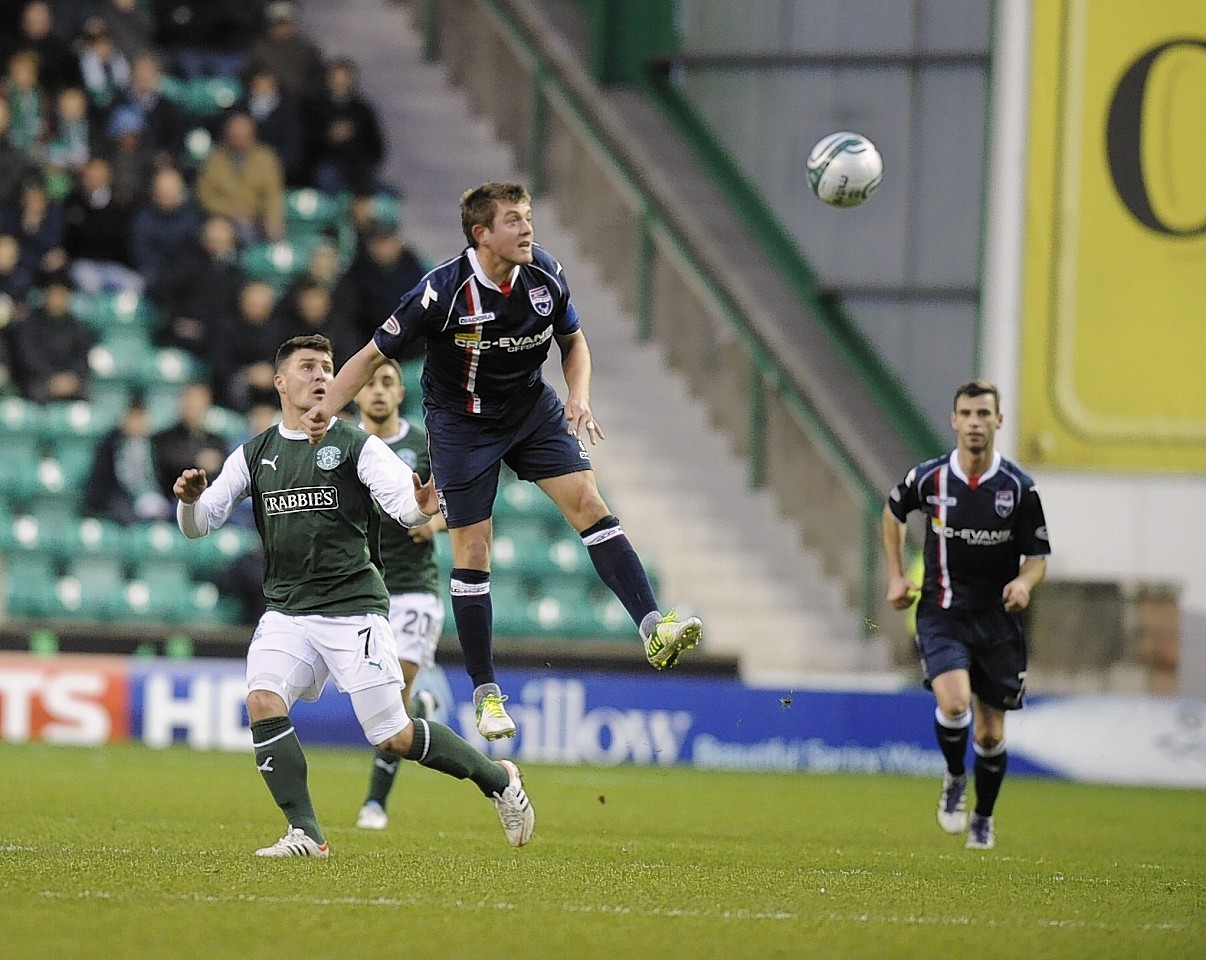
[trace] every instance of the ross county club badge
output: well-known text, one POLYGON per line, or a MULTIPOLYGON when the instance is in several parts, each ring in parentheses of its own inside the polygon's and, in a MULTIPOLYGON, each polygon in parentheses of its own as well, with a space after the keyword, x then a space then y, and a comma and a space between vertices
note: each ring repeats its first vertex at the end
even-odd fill
POLYGON ((529 290, 529 297, 533 307, 537 314, 543 317, 547 317, 551 315, 553 308, 553 299, 549 291, 547 286, 541 286, 529 290))
POLYGON ((337 467, 341 461, 341 452, 339 448, 335 446, 326 446, 319 449, 316 454, 316 464, 320 469, 331 470, 337 467))
POLYGON ((996 492, 995 501, 995 510, 999 517, 1006 518, 1011 514, 1014 508, 1014 495, 1012 490, 1000 490, 996 492))

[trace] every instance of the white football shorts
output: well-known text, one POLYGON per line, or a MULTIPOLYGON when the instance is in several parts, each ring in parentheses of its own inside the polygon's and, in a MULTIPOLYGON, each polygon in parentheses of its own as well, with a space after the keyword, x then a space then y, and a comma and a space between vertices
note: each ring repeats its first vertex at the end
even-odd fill
POLYGON ((370 743, 378 744, 404 729, 410 721, 402 704, 401 691, 403 680, 389 622, 379 614, 340 616, 290 615, 268 610, 258 624, 247 653, 247 690, 266 690, 281 696, 289 710, 297 700, 317 701, 328 678, 333 679, 337 690, 350 695, 356 715, 370 743))
POLYGON ((430 593, 413 592, 390 596, 389 621, 393 632, 399 660, 418 664, 422 668, 432 668, 435 663, 435 655, 445 620, 445 607, 440 597, 430 593))

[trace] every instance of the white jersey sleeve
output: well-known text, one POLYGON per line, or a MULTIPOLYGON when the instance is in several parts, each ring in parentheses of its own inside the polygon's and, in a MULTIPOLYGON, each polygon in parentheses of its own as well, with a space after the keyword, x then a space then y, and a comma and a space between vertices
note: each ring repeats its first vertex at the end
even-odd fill
POLYGON ((190 506, 178 501, 177 510, 177 524, 186 537, 194 539, 204 536, 223 525, 238 505, 250 494, 251 481, 242 444, 228 456, 217 479, 204 490, 197 501, 190 506))
POLYGON ((431 519, 431 515, 423 513, 416 500, 412 478, 413 472, 378 436, 370 435, 363 446, 357 464, 357 472, 360 479, 369 490, 376 501, 386 513, 408 528, 423 525, 431 519))

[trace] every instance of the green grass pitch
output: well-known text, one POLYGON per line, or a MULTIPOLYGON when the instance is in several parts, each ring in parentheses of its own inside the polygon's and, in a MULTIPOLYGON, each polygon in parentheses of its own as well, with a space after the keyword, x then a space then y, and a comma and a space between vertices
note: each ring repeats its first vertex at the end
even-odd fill
POLYGON ((676 769, 528 766, 524 775, 538 816, 534 842, 519 851, 507 846, 493 808, 470 786, 409 765, 395 785, 389 830, 375 835, 351 827, 368 778, 369 751, 309 749, 312 789, 334 853, 328 861, 256 859, 251 850, 279 837, 284 825, 249 756, 130 746, 93 750, 37 745, 0 745, 0 954, 9 960, 93 958, 281 958, 476 957, 537 958, 884 957, 1186 958, 1206 955, 1206 792, 1097 787, 1017 778, 1007 780, 998 809, 998 848, 988 853, 969 852, 934 823, 935 781, 885 776, 738 774, 676 769))

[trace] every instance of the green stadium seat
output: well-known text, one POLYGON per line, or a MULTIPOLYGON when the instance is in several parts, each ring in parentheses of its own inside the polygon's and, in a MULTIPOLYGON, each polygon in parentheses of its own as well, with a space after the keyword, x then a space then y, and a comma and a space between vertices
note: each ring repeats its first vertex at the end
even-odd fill
POLYGON ((131 393, 131 385, 120 380, 94 379, 91 388, 91 403, 95 416, 99 422, 117 424, 128 407, 131 393))
POLYGON ((596 636, 602 631, 595 610, 596 605, 590 590, 580 583, 565 582, 556 584, 547 584, 530 599, 527 606, 528 617, 541 635, 572 638, 579 636, 596 636))
POLYGON ((88 554, 76 556, 67 563, 67 576, 75 578, 94 595, 98 592, 110 593, 125 581, 122 562, 119 555, 88 554))
POLYGON ((406 390, 400 410, 403 416, 421 419, 422 415, 422 392, 421 379, 425 360, 421 357, 401 362, 403 386, 406 390))
POLYGON ((16 397, 0 399, 0 424, 5 432, 6 444, 13 436, 36 437, 41 427, 42 411, 38 404, 16 397))
POLYGON ((371 202, 370 215, 373 220, 400 228, 403 220, 403 205, 401 199, 393 194, 381 191, 375 194, 371 202))
POLYGON ((142 384, 153 376, 155 352, 145 335, 134 332, 129 335, 109 336, 90 350, 88 360, 90 369, 97 380, 119 380, 131 384, 142 384))
POLYGON ((108 601, 114 608, 112 615, 114 619, 133 622, 163 622, 174 621, 180 602, 179 597, 187 585, 179 584, 177 589, 171 589, 160 583, 153 585, 139 579, 121 582, 108 596, 108 601))
POLYGON ((330 228, 336 228, 348 218, 348 198, 344 195, 332 195, 308 187, 287 191, 285 200, 286 230, 290 238, 317 235, 330 228))
POLYGON ((72 311, 78 319, 87 324, 103 336, 112 331, 125 329, 146 330, 154 325, 155 310, 150 301, 131 291, 105 292, 92 294, 76 293, 72 300, 72 311))
POLYGON ((54 596, 53 607, 46 612, 48 616, 90 622, 107 622, 118 617, 121 608, 117 598, 121 581, 102 576, 86 576, 82 578, 73 572, 54 581, 54 596))
POLYGON ((95 439, 114 426, 113 422, 102 419, 93 404, 88 401, 76 401, 47 403, 44 408, 41 426, 44 435, 55 439, 62 438, 77 438, 95 439))
POLYGON ((55 587, 57 576, 52 559, 46 554, 29 554, 16 559, 10 557, 5 564, 4 587, 6 609, 9 616, 16 618, 38 618, 46 616, 57 606, 55 587))
MULTIPOLYGON (((205 537, 186 543, 191 549, 190 554, 192 568, 203 580, 203 574, 226 569, 232 561, 258 549, 260 545, 259 536, 255 529, 235 524, 228 524, 205 537)), ((183 535, 177 531, 177 535, 183 540, 183 535)))
POLYGON ((580 539, 571 532, 552 539, 542 526, 512 524, 502 532, 496 532, 491 566, 509 575, 536 584, 548 582, 582 583, 592 586, 596 583, 596 576, 588 554, 580 539))
POLYGON ((132 579, 144 582, 153 589, 184 589, 191 584, 190 563, 183 557, 171 559, 156 557, 141 560, 133 565, 132 579))
POLYGON ((76 484, 82 489, 86 486, 93 463, 97 442, 89 437, 63 437, 54 441, 52 456, 61 467, 69 483, 76 484))
POLYGON ((299 237, 295 240, 285 240, 272 243, 249 244, 242 253, 241 262, 244 271, 250 279, 266 281, 279 290, 305 269, 313 248, 319 241, 319 237, 299 237))
POLYGON ((187 158, 187 165, 195 171, 201 167, 212 151, 214 146, 213 135, 203 126, 196 126, 187 132, 184 139, 185 151, 187 158))
POLYGON ((5 446, 4 456, 0 457, 0 486, 9 500, 16 504, 24 504, 39 491, 38 465, 42 459, 41 445, 32 437, 23 437, 19 435, 7 439, 5 446))
POLYGON ((76 522, 73 503, 54 497, 33 498, 26 506, 29 512, 16 516, 12 523, 8 547, 15 552, 43 552, 58 557, 64 556, 73 537, 72 528, 76 522))
POLYGON ((561 533, 570 529, 560 511, 553 502, 536 484, 515 479, 501 481, 494 505, 495 521, 501 529, 509 529, 513 524, 526 525, 538 524, 554 532, 561 533))
POLYGON ((196 381, 208 379, 208 372, 202 363, 194 356, 186 351, 173 348, 163 348, 155 351, 151 365, 153 382, 179 385, 196 381))
POLYGON ((124 541, 125 535, 122 526, 110 520, 100 518, 84 517, 73 522, 65 529, 63 542, 70 555, 86 560, 90 558, 113 559, 120 567, 125 559, 124 541))
POLYGON ((163 522, 132 524, 124 528, 122 536, 122 555, 131 566, 136 566, 145 560, 152 558, 167 560, 177 559, 189 562, 195 542, 188 540, 175 524, 163 522))
POLYGON ((240 604, 232 598, 223 596, 214 584, 207 582, 194 583, 183 592, 180 603, 175 606, 172 612, 174 622, 183 624, 210 625, 235 625, 242 621, 242 610, 240 604))
POLYGON ((160 92, 167 99, 175 103, 187 115, 194 118, 208 118, 219 114, 235 105, 243 95, 242 86, 237 79, 226 77, 200 77, 193 79, 184 79, 165 74, 161 79, 160 92))

